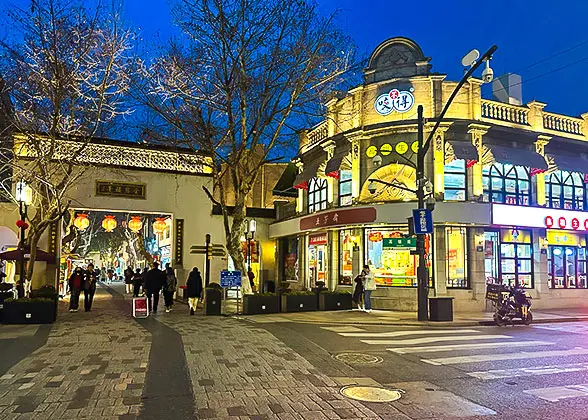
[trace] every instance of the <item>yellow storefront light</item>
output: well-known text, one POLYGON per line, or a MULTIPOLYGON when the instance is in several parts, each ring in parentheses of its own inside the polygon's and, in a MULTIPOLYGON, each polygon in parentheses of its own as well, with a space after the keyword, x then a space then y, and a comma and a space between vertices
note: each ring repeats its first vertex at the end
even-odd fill
POLYGON ((128 226, 131 231, 135 233, 137 233, 142 229, 143 225, 143 223, 140 216, 131 216, 131 220, 129 221, 128 226))

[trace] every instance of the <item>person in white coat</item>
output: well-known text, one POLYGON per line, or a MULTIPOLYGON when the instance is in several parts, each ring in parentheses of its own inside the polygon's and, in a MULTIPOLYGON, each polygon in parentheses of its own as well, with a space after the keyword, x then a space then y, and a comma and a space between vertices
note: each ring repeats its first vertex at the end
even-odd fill
POLYGON ((369 313, 372 311, 371 302, 371 293, 376 290, 376 285, 374 276, 370 269, 369 265, 364 265, 364 269, 362 270, 362 274, 364 285, 364 303, 365 311, 369 313))

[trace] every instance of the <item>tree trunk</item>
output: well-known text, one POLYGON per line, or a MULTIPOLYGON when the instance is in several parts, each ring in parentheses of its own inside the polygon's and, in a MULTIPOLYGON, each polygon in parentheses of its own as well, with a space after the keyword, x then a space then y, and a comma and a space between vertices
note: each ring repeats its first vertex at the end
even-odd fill
POLYGON ((245 205, 236 206, 232 215, 232 221, 230 230, 226 232, 226 244, 227 250, 232 259, 236 269, 240 270, 244 274, 242 278, 242 294, 252 294, 252 291, 247 274, 247 269, 243 255, 241 240, 244 231, 245 211, 245 205))

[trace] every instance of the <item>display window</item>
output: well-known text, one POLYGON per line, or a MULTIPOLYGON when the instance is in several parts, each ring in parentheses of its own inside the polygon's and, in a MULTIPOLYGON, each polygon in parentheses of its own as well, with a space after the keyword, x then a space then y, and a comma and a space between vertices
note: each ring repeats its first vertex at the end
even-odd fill
POLYGON ((444 183, 445 187, 444 198, 447 201, 466 201, 466 161, 462 159, 458 159, 444 165, 444 183))
POLYGON ((359 269, 360 261, 360 247, 359 249, 360 232, 356 232, 348 229, 339 232, 339 282, 340 285, 353 285, 354 272, 358 274, 361 270, 359 269))
POLYGON ((548 258, 548 284, 550 288, 562 289, 563 288, 587 288, 587 279, 586 266, 587 262, 586 239, 584 235, 577 234, 572 232, 548 230, 546 239, 548 244, 547 254, 548 258))
POLYGON ((308 194, 308 212, 311 213, 322 210, 325 210, 327 207, 327 180, 324 178, 312 178, 309 183, 308 194))
POLYGON ((533 264, 532 241, 531 231, 513 228, 515 229, 504 229, 497 232, 485 232, 485 270, 486 278, 488 283, 496 283, 511 286, 519 285, 528 288, 533 288, 533 264))
POLYGON ((281 247, 283 254, 283 277, 285 281, 297 282, 299 280, 298 247, 299 241, 297 237, 291 237, 282 239, 281 247))
POLYGON ((308 272, 310 283, 309 287, 313 288, 317 286, 317 282, 327 283, 327 264, 328 260, 327 247, 327 233, 315 235, 309 236, 308 261, 308 272))
POLYGON ((409 238, 405 237, 408 232, 403 230, 393 229, 367 229, 365 234, 366 250, 366 262, 370 267, 373 273, 378 286, 387 286, 416 287, 417 283, 416 271, 418 264, 418 256, 410 254, 416 247, 416 238, 409 238))
POLYGON ((340 170, 339 175, 340 173, 339 182, 339 206, 348 206, 352 204, 352 171, 348 170, 340 170))
POLYGON ((446 286, 449 288, 469 288, 469 283, 467 273, 467 241, 466 228, 462 227, 449 227, 445 229, 446 249, 446 286))
POLYGON ((526 167, 495 163, 495 164, 484 166, 483 171, 483 191, 484 201, 489 202, 528 206, 531 200, 531 179, 529 171, 526 167))

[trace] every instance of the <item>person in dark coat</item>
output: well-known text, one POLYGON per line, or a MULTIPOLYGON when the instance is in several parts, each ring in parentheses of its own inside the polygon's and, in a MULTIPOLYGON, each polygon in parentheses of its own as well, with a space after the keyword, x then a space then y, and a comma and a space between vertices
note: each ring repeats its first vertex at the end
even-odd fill
POLYGON ((140 268, 137 268, 135 273, 134 274, 132 279, 133 289, 133 297, 139 297, 141 290, 142 285, 143 287, 143 276, 140 268))
POLYGON ((76 267, 69 279, 70 298, 69 311, 72 312, 77 312, 79 307, 79 302, 80 294, 84 284, 84 273, 80 267, 76 267))
POLYGON ((129 267, 127 267, 124 272, 125 292, 128 294, 132 293, 133 289, 133 279, 132 281, 134 274, 133 269, 129 267))
POLYGON ((166 265, 166 279, 164 288, 163 292, 165 304, 165 308, 166 312, 171 312, 173 305, 173 297, 177 287, 177 279, 173 269, 168 262, 166 265))
POLYGON ((157 311, 159 300, 159 296, 162 289, 165 284, 166 280, 165 272, 158 269, 159 265, 156 261, 152 265, 152 269, 146 273, 144 286, 149 305, 149 309, 151 313, 155 314, 157 311))
POLYGON ((353 302, 357 304, 359 310, 363 310, 365 309, 363 301, 364 297, 364 283, 362 275, 362 273, 355 278, 354 282, 356 283, 354 291, 352 298, 353 302))
POLYGON ((190 310, 190 315, 194 315, 195 311, 197 308, 198 299, 202 296, 202 278, 200 273, 197 267, 194 267, 190 273, 186 285, 186 291, 188 299, 190 310))
POLYGON ((94 264, 88 264, 87 269, 85 274, 84 285, 84 301, 85 311, 87 312, 91 311, 93 300, 97 285, 98 277, 93 265, 94 264))

